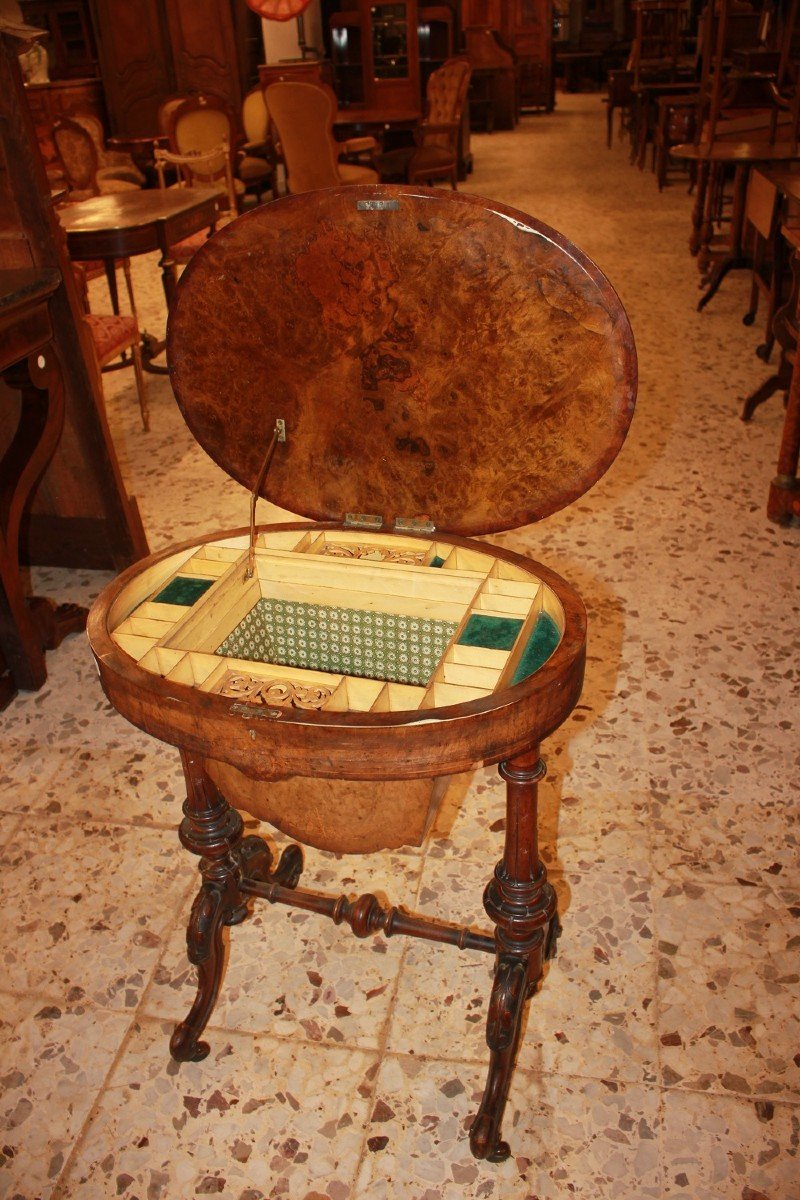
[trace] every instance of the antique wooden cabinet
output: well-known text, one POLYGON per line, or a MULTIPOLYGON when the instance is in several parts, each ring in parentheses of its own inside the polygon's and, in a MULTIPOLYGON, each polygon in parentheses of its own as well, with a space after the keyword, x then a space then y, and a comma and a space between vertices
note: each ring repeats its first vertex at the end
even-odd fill
POLYGON ((196 1002, 171 1039, 176 1060, 197 1060, 209 1052, 200 1038, 221 985, 223 927, 244 919, 251 896, 314 911, 350 925, 356 936, 406 934, 492 954, 497 959, 487 1026, 490 1065, 486 1090, 470 1135, 474 1155, 498 1161, 510 1154, 500 1129, 525 1007, 559 932, 554 893, 537 850, 536 785, 544 773, 538 743, 564 721, 580 694, 585 651, 586 615, 574 588, 545 566, 474 537, 535 521, 579 497, 610 465, 625 437, 635 399, 636 365, 630 326, 615 293, 596 267, 560 235, 523 214, 477 197, 418 188, 353 186, 288 197, 243 216, 210 240, 186 269, 170 319, 168 345, 173 388, 189 427, 213 460, 251 492, 250 528, 208 533, 132 567, 104 591, 90 614, 89 635, 104 687, 114 706, 133 723, 181 750, 188 789, 180 840, 201 858, 202 879, 186 938, 200 978, 196 1002), (497 761, 506 786, 506 844, 483 897, 494 933, 477 932, 383 906, 374 896, 330 897, 297 886, 303 857, 295 844, 274 864, 266 840, 243 836, 238 805, 311 845, 347 853, 422 841, 437 796, 406 785, 497 761), (255 522, 259 494, 312 520, 263 527, 255 522), (393 793, 370 788, 392 780, 404 781, 393 793))
POLYGON ((330 50, 333 82, 340 104, 401 109, 424 109, 427 82, 431 73, 453 56, 455 13, 450 4, 390 7, 361 2, 343 5, 329 16, 330 50), (397 59, 393 65, 384 53, 397 29, 398 19, 406 26, 402 31, 409 63, 407 81, 402 87, 391 87, 385 82, 392 77, 386 68, 392 68, 396 80, 397 59), (414 79, 418 84, 416 95, 412 95, 414 79))
POLYGON ((388 110, 414 110, 420 106, 420 56, 417 0, 358 0, 358 6, 333 14, 330 20, 335 85, 341 103, 362 104, 369 108, 388 110))
MULTIPOLYGON (((553 0, 463 0, 461 18, 468 53, 478 30, 488 30, 497 35, 502 46, 512 54, 516 64, 519 107, 544 108, 549 111, 554 107, 553 46, 553 0)), ((508 123, 504 120, 500 122, 505 128, 508 123)))
POLYGON ((224 97, 237 111, 245 93, 255 80, 260 44, 252 32, 261 30, 257 16, 240 0, 91 0, 95 31, 111 130, 115 135, 147 136, 158 132, 157 115, 161 103, 172 94, 209 91, 224 97))

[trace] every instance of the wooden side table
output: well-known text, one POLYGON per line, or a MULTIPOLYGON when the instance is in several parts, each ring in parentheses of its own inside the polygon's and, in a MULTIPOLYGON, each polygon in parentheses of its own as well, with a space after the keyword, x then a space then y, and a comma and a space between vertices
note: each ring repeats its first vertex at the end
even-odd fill
POLYGON ((58 269, 0 270, 0 374, 7 384, 21 393, 22 401, 18 428, 0 463, 0 681, 0 708, 20 689, 37 690, 46 681, 45 649, 54 649, 67 634, 85 627, 87 611, 69 603, 58 607, 41 598, 27 596, 20 567, 20 533, 22 520, 33 492, 58 445, 64 421, 64 384, 55 345, 48 301, 62 280, 58 269))
POLYGON ((743 240, 745 200, 750 170, 753 166, 795 162, 800 161, 800 153, 788 143, 742 142, 718 142, 694 145, 684 144, 673 147, 670 153, 675 157, 698 165, 697 196, 692 216, 693 229, 690 244, 694 254, 710 244, 713 225, 713 188, 709 186, 711 171, 730 165, 735 167, 735 174, 728 250, 722 259, 713 267, 708 284, 697 306, 698 311, 702 311, 716 293, 727 274, 732 270, 752 266, 752 261, 745 249, 743 240))
POLYGON ((609 468, 627 433, 636 393, 636 359, 631 330, 618 298, 598 269, 561 234, 502 204, 440 189, 363 185, 289 196, 238 218, 197 253, 181 279, 167 334, 173 389, 188 426, 217 464, 251 492, 250 527, 194 539, 133 567, 103 591, 90 614, 89 637, 106 693, 121 715, 180 750, 188 789, 179 838, 200 860, 201 881, 187 930, 187 951, 199 974, 195 1002, 173 1033, 170 1050, 177 1061, 197 1061, 210 1052, 202 1036, 222 984, 224 927, 244 920, 252 897, 324 915, 362 939, 379 932, 422 938, 494 955, 495 970, 487 1016, 488 1076, 469 1140, 475 1157, 500 1162, 511 1154, 500 1129, 526 1009, 559 933, 555 896, 537 849, 537 787, 545 772, 539 744, 565 720, 581 693, 587 617, 576 591, 547 567, 480 540, 476 535, 524 525, 575 501, 609 468), (416 781, 463 771, 478 763, 497 763, 506 789, 505 846, 482 897, 492 932, 456 928, 379 902, 374 895, 328 897, 299 886, 303 852, 292 844, 276 863, 264 838, 244 836, 237 803, 307 845, 348 853, 421 842, 430 813, 404 787, 394 802, 349 789, 348 782, 416 781), (256 503, 261 495, 312 520, 258 529, 256 503), (282 802, 281 782, 293 776, 305 781, 282 802), (230 279, 236 279, 236 322, 229 316, 230 279), (336 790, 319 803, 318 780, 336 790))

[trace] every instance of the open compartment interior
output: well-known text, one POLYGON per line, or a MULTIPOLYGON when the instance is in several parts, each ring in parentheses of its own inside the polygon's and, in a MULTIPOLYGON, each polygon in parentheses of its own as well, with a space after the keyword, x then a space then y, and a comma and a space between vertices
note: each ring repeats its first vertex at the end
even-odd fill
POLYGON ((242 703, 313 710, 390 712, 434 708, 479 699, 528 677, 546 661, 564 634, 563 608, 554 592, 528 571, 483 552, 423 538, 348 529, 302 530, 263 531, 257 536, 253 577, 246 577, 248 538, 223 539, 176 555, 137 577, 115 603, 113 637, 143 668, 176 682, 227 696, 242 703))

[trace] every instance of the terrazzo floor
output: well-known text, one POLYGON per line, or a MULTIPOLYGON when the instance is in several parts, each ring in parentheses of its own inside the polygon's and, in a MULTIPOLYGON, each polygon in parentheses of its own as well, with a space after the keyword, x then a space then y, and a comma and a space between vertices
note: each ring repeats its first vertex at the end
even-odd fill
MULTIPOLYGON (((502 1165, 479 1164, 468 1153, 467 1129, 484 1081, 488 960, 426 943, 358 942, 323 919, 264 906, 231 934, 230 960, 204 1063, 176 1066, 166 1052, 171 1023, 186 1012, 193 992, 183 933, 197 871, 175 838, 182 788, 176 754, 128 726, 104 701, 85 638, 74 636, 48 657, 49 683, 38 693, 19 696, 0 718, 0 903, 2 914, 0 1196, 22 1200, 181 1200, 193 1196, 306 1200, 433 1200, 669 1197, 682 1200, 798 1200, 800 1111, 797 659, 799 530, 774 528, 764 516, 783 412, 773 399, 747 427, 738 420, 739 403, 766 373, 754 353, 761 331, 741 325, 749 287, 743 274, 731 276, 703 315, 696 314, 698 275, 687 250, 691 201, 680 178, 659 196, 652 176, 630 167, 622 144, 607 150, 599 95, 562 96, 552 116, 526 116, 517 131, 476 137, 470 190, 513 204, 558 228, 599 263, 628 307, 640 354, 640 403, 627 443, 611 471, 583 500, 541 524, 496 539, 550 565, 577 586, 591 614, 586 687, 576 712, 546 746, 549 774, 542 787, 544 854, 559 896, 564 934, 529 1018, 505 1121, 513 1157, 502 1165)), ((433 834, 422 848, 349 859, 309 852, 305 879, 329 890, 373 890, 420 912, 483 925, 480 893, 501 850, 504 797, 494 769, 454 780, 433 834)), ((248 498, 203 455, 182 424, 166 379, 148 377, 153 431, 141 432, 130 372, 105 377, 109 417, 130 491, 137 496, 153 550, 209 528, 245 523, 248 498)), ((101 573, 39 570, 36 590, 88 602, 109 578, 101 573)), ((133 266, 143 325, 159 332, 165 319, 155 261, 138 258, 133 266)), ((94 309, 108 303, 96 283, 94 309)))

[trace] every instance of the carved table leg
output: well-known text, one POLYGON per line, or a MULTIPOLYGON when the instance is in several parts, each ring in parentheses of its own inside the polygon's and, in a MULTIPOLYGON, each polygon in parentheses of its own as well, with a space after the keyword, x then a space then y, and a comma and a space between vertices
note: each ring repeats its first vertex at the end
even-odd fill
POLYGON ((35 353, 3 371, 4 381, 22 394, 18 427, 0 460, 0 649, 16 687, 36 691, 46 680, 44 649, 48 644, 47 629, 40 628, 35 616, 43 614, 44 600, 34 612, 37 601, 28 596, 20 563, 20 531, 24 516, 37 484, 54 454, 61 436, 64 418, 64 386, 60 362, 52 344, 48 343, 35 353))
POLYGON ((555 893, 546 880, 546 869, 539 859, 537 831, 537 786, 546 769, 537 749, 500 765, 500 774, 506 780, 507 819, 504 855, 484 893, 484 908, 496 925, 497 961, 487 1020, 487 1041, 490 1051, 490 1065, 484 1095, 470 1131, 470 1146, 476 1158, 497 1162, 509 1157, 510 1148, 499 1135, 519 1041, 524 1007, 541 976, 545 958, 552 954, 558 931, 555 893))
POLYGON ((271 875, 272 854, 266 843, 256 835, 242 839, 243 820, 229 804, 203 770, 203 762, 182 751, 182 758, 187 785, 187 797, 179 833, 182 844, 200 857, 202 883, 193 905, 187 929, 187 950, 189 959, 198 969, 198 988, 196 998, 185 1020, 175 1028, 170 1043, 171 1054, 177 1061, 199 1061, 209 1053, 209 1046, 199 1038, 211 1015, 218 995, 224 960, 222 938, 223 926, 239 924, 247 915, 247 900, 239 888, 243 878, 264 880, 275 879, 291 887, 297 881, 302 860, 298 847, 288 847, 282 856, 278 870, 271 875))

